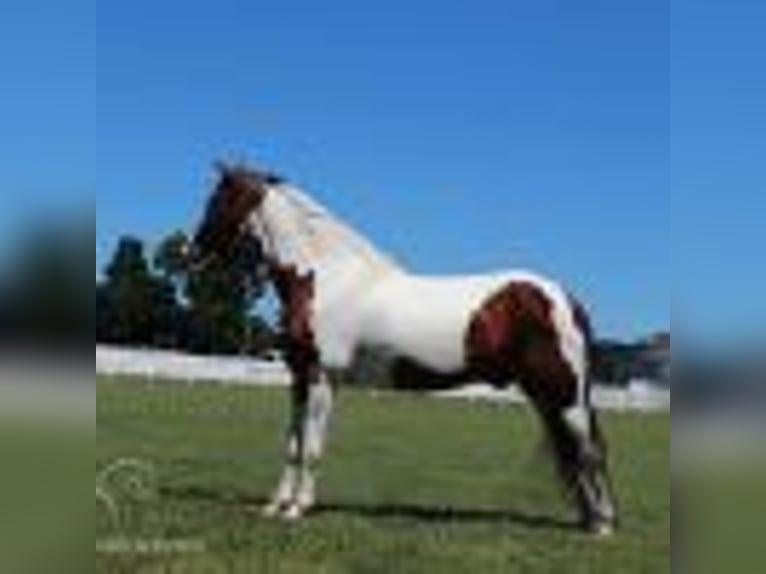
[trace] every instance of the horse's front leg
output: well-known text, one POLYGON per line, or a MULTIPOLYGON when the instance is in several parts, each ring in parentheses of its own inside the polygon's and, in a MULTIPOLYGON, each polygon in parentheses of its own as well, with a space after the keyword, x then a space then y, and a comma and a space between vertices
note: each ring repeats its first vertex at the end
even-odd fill
POLYGON ((277 489, 272 500, 263 511, 268 516, 281 515, 289 519, 299 518, 314 504, 316 495, 316 477, 317 469, 323 450, 333 403, 333 389, 326 375, 317 368, 312 368, 296 376, 292 388, 292 410, 288 436, 288 448, 286 465, 277 489))
POLYGON ((333 406, 333 391, 330 381, 324 373, 317 369, 317 375, 309 385, 302 424, 299 432, 301 438, 299 442, 301 446, 298 458, 296 480, 294 495, 292 502, 285 511, 284 516, 291 519, 300 517, 313 506, 316 500, 316 489, 318 468, 326 440, 327 429, 333 406))
POLYGON ((306 381, 299 379, 293 372, 293 379, 291 385, 290 419, 288 424, 287 441, 287 451, 285 465, 277 487, 269 503, 264 507, 263 512, 264 516, 272 517, 284 512, 291 504, 294 498, 298 480, 300 459, 300 455, 303 448, 301 443, 303 438, 301 429, 304 425, 307 408, 308 387, 306 381))

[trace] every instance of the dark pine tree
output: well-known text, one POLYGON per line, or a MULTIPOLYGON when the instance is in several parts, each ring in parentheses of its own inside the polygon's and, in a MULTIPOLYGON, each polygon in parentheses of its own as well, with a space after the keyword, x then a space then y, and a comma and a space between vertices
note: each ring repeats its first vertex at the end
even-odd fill
POLYGON ((106 281, 97 297, 97 304, 102 303, 104 311, 99 310, 99 323, 104 326, 102 330, 106 341, 111 343, 150 346, 172 346, 175 342, 175 320, 178 308, 174 290, 171 285, 153 274, 146 258, 143 244, 140 240, 130 237, 124 237, 119 240, 114 257, 106 270, 106 281))
POLYGON ((11 327, 13 338, 18 342, 26 344, 73 348, 80 347, 90 335, 89 328, 92 323, 93 313, 90 301, 86 297, 84 279, 86 272, 83 236, 79 227, 59 222, 37 226, 25 237, 13 259, 6 282, 5 305, 6 325, 11 327))
POLYGON ((251 315, 254 302, 263 294, 265 279, 260 249, 254 242, 244 241, 224 259, 212 259, 202 268, 189 268, 186 258, 188 251, 188 240, 183 232, 175 232, 162 241, 155 254, 154 265, 160 272, 164 280, 182 302, 183 309, 176 318, 177 330, 185 348, 196 353, 239 354, 258 352, 273 344, 273 336, 266 323, 251 315))

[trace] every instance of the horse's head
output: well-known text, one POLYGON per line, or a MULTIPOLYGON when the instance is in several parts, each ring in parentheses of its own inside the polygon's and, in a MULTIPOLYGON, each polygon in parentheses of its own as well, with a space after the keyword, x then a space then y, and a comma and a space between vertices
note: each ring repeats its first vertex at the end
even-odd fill
POLYGON ((194 236, 190 254, 193 265, 203 265, 213 257, 228 258, 240 244, 246 235, 248 221, 252 213, 260 207, 270 188, 282 182, 278 177, 270 173, 256 170, 239 165, 233 166, 218 164, 217 168, 219 172, 219 179, 207 203, 202 220, 194 236))

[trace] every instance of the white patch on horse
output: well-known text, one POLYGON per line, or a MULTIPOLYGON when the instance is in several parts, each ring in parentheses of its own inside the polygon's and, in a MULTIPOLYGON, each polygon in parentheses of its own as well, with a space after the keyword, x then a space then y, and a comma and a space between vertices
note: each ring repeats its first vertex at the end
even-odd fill
POLYGON ((577 391, 575 404, 565 410, 564 415, 565 419, 570 426, 581 437, 589 437, 591 432, 589 411, 587 402, 589 361, 586 337, 576 322, 575 311, 570 299, 560 286, 551 282, 545 282, 545 285, 541 285, 552 304, 552 315, 553 323, 558 335, 560 351, 576 379, 577 391))

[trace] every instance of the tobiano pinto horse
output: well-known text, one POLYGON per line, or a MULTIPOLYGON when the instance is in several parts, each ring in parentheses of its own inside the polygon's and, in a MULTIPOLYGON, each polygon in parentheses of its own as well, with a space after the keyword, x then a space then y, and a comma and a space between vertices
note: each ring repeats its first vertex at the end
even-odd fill
POLYGON ((498 386, 518 383, 539 415, 552 449, 562 481, 575 500, 583 529, 603 536, 612 532, 617 519, 607 470, 606 445, 591 400, 590 362, 593 337, 585 309, 558 284, 534 273, 514 270, 483 275, 443 277, 411 274, 299 189, 269 172, 238 166, 219 166, 220 178, 207 205, 190 250, 190 258, 199 266, 212 257, 226 257, 245 237, 256 242, 279 299, 286 342, 285 359, 293 377, 291 419, 289 425, 286 466, 272 500, 264 509, 264 514, 297 520, 314 505, 316 496, 316 469, 322 453, 335 393, 327 371, 347 368, 361 349, 377 349, 435 373, 491 382, 498 386))

